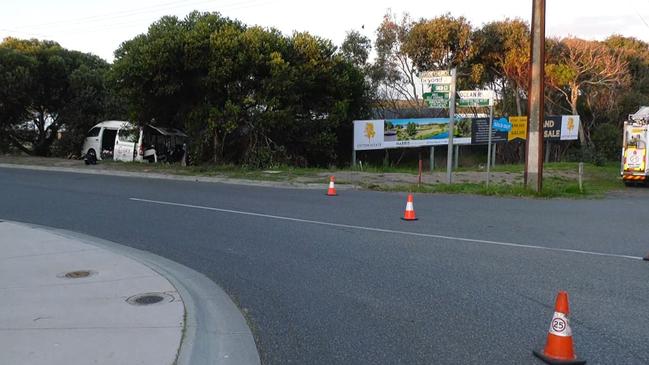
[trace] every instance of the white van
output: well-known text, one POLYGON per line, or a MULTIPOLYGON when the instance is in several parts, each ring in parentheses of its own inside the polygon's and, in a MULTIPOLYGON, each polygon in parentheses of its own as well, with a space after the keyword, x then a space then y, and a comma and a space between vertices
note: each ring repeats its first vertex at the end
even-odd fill
POLYGON ((87 134, 81 152, 82 157, 93 156, 98 160, 137 161, 157 162, 161 160, 166 161, 179 161, 181 156, 184 152, 186 135, 177 129, 159 127, 148 125, 144 127, 139 127, 127 121, 106 121, 96 124, 87 134))

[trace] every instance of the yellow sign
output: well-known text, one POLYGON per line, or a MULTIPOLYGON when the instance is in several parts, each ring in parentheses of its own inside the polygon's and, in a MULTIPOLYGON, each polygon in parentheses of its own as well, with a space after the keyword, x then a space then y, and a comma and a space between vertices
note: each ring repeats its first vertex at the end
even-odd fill
POLYGON ((515 139, 519 139, 526 140, 527 128, 528 120, 527 116, 509 116, 509 122, 511 123, 512 127, 508 134, 508 141, 511 141, 515 139))
POLYGON ((572 117, 568 117, 567 120, 567 128, 572 134, 572 132, 575 127, 574 118, 572 117))
POLYGON ((371 143, 371 139, 374 138, 374 137, 376 133, 374 129, 374 124, 370 122, 367 122, 365 125, 364 134, 368 139, 368 143, 371 143))

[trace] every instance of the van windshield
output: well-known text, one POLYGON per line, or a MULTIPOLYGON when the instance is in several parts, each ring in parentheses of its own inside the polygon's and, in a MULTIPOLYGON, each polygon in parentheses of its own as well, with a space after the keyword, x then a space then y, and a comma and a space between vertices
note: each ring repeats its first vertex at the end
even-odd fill
POLYGON ((124 142, 138 143, 139 133, 139 128, 121 128, 118 133, 118 137, 119 141, 124 142))

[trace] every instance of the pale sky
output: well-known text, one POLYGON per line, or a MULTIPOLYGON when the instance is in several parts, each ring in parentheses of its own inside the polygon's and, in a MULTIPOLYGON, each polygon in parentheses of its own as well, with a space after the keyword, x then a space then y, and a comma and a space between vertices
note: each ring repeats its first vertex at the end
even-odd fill
MULTIPOLYGON (((494 20, 517 17, 530 21, 532 0, 451 0, 447 1, 379 0, 366 1, 340 0, 319 1, 271 0, 115 0, 108 1, 85 0, 3 0, 0 15, 0 38, 8 37, 51 39, 67 48, 95 54, 109 61, 113 61, 113 52, 121 43, 147 31, 148 26, 163 15, 175 15, 181 18, 192 10, 217 11, 226 16, 237 19, 249 25, 273 26, 286 34, 296 31, 306 31, 331 40, 339 46, 348 30, 355 29, 374 40, 375 31, 387 9, 399 14, 406 11, 415 19, 430 18, 449 12, 454 16, 464 16, 475 26, 494 20)), ((635 37, 649 42, 649 0, 546 0, 547 6, 546 32, 548 36, 575 36, 587 39, 603 39, 614 33, 635 37)))

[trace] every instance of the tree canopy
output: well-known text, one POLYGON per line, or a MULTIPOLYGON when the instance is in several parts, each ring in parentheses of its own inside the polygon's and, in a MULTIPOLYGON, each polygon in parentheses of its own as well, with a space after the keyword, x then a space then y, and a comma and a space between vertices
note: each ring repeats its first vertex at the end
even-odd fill
MULTIPOLYGON (((458 68, 458 89, 493 89, 499 95, 496 113, 525 116, 529 69, 529 23, 520 19, 503 19, 476 26, 463 17, 448 14, 414 20, 408 14, 398 15, 387 11, 372 40, 357 30, 350 30, 340 46, 306 31, 285 35, 275 29, 247 25, 216 13, 193 12, 182 18, 166 16, 151 24, 146 32, 122 43, 116 51, 112 65, 92 55, 66 49, 49 40, 6 38, 0 45, 0 143, 33 155, 77 151, 89 126, 104 118, 127 119, 139 124, 150 124, 182 128, 190 135, 192 156, 197 162, 232 163, 250 166, 297 165, 325 165, 343 162, 351 149, 352 120, 372 117, 385 110, 406 117, 440 115, 426 106, 421 96, 426 91, 418 76, 422 71, 458 68), (63 141, 56 141, 57 131, 66 131, 63 141)), ((579 114, 581 118, 580 142, 582 146, 607 145, 606 150, 615 150, 605 141, 628 113, 649 102, 649 44, 634 38, 614 35, 602 42, 573 38, 548 38, 546 44, 546 112, 579 114)))

